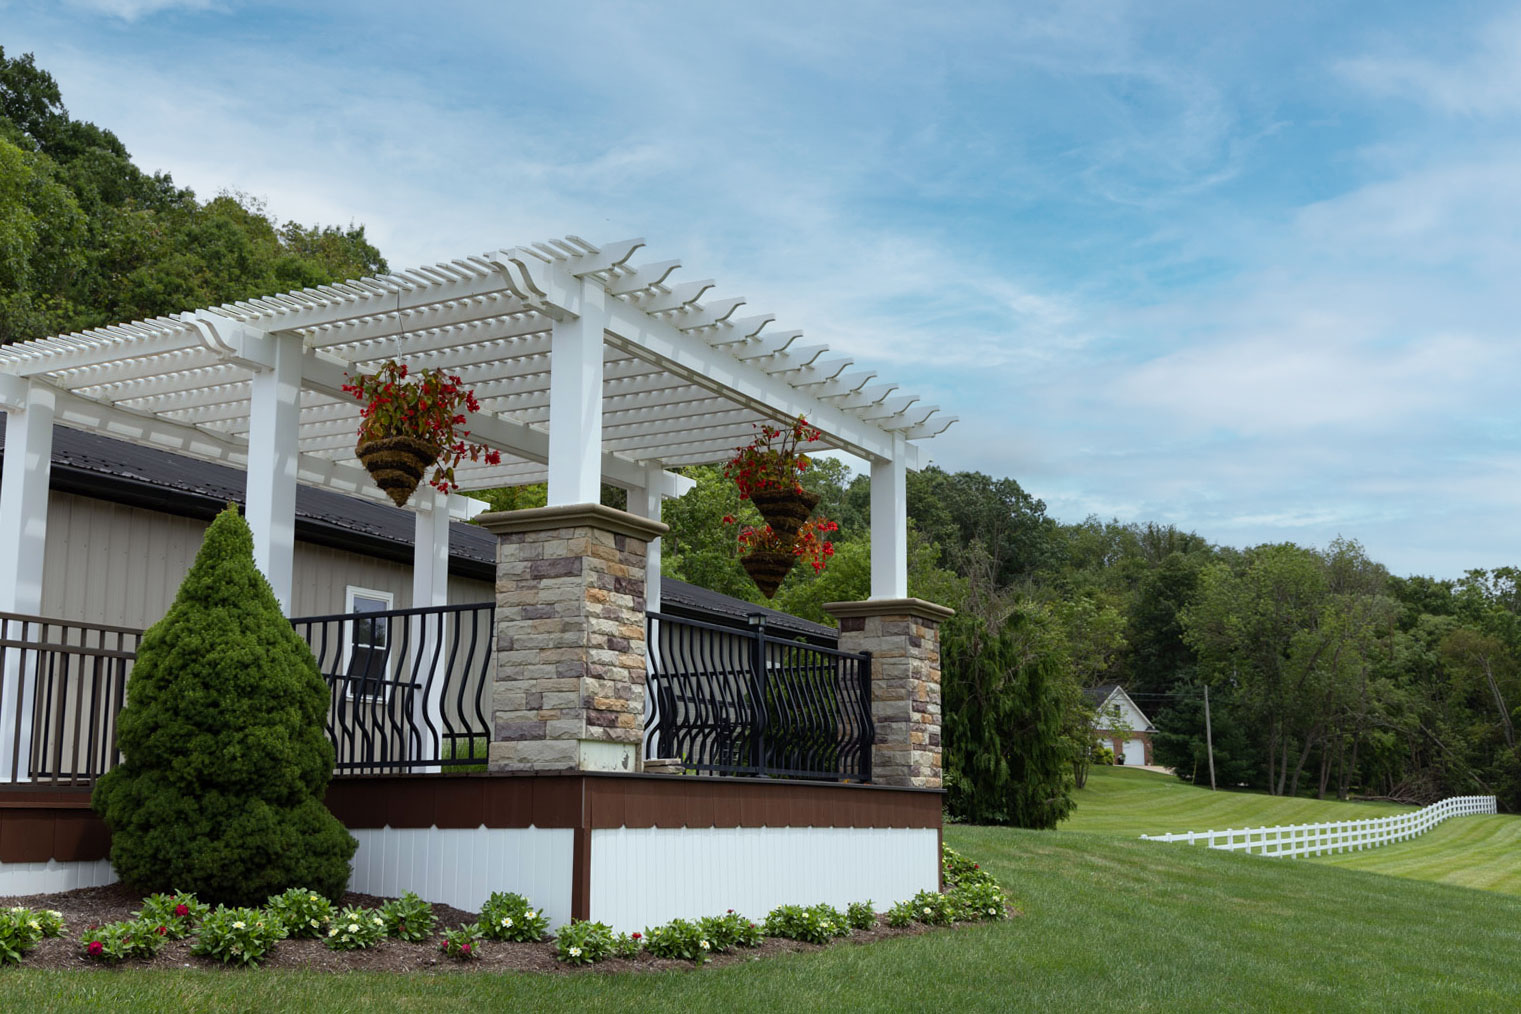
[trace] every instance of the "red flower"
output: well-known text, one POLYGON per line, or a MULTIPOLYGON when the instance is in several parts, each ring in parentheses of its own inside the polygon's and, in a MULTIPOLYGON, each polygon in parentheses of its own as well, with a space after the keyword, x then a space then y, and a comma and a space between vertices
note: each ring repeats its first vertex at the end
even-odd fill
POLYGON ((472 945, 468 942, 461 945, 461 953, 466 954, 470 954, 472 951, 472 945))
POLYGON ((103 945, 101 941, 96 940, 89 943, 87 950, 91 956, 99 956, 103 950, 103 945))
POLYGON ((642 939, 642 934, 638 932, 631 933, 631 939, 636 940, 642 939))
POLYGON ((189 915, 189 910, 187 905, 183 903, 176 905, 173 914, 177 917, 183 917, 189 915))
POLYGON ((168 931, 166 927, 162 925, 157 927, 156 931, 158 935, 166 935, 168 931))

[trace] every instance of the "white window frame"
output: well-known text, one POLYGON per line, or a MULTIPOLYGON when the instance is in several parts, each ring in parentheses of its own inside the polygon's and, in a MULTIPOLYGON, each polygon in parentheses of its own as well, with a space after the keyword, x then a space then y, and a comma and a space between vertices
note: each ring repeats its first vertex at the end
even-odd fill
MULTIPOLYGON (((341 671, 345 682, 345 694, 347 698, 370 702, 389 702, 391 686, 386 685, 382 693, 355 693, 353 684, 349 677, 354 647, 353 621, 344 621, 341 671)), ((384 602, 383 611, 395 610, 395 594, 390 591, 347 585, 345 592, 345 614, 354 614, 360 611, 356 607, 356 600, 361 598, 384 602)), ((389 674, 394 646, 394 632, 388 623, 385 650, 387 654, 387 679, 389 674)))

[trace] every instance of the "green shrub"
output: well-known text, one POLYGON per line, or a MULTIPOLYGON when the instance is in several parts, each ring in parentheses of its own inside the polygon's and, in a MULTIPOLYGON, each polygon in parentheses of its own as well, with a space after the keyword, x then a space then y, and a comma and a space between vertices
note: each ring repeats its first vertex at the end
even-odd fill
POLYGON ((459 961, 465 961, 478 959, 481 933, 477 924, 469 924, 453 930, 448 930, 444 932, 440 948, 446 956, 459 961))
POLYGON ((267 911, 280 922, 289 937, 324 938, 333 920, 333 908, 328 899, 306 888, 292 888, 280 894, 269 896, 266 906, 267 911))
POLYGON ((197 923, 206 917, 210 910, 209 906, 197 900, 194 894, 183 892, 151 894, 143 899, 142 908, 134 915, 138 918, 165 927, 167 936, 171 939, 180 939, 189 935, 197 923))
POLYGON ((876 920, 872 902, 868 901, 848 903, 846 914, 846 921, 851 928, 864 930, 873 928, 876 924, 876 920))
POLYGON ((599 962, 615 954, 615 939, 610 927, 600 922, 580 921, 573 921, 560 929, 556 937, 556 956, 562 963, 581 965, 599 962))
MULTIPOLYGON (((0 910, 0 965, 21 961, 25 953, 47 935, 47 926, 41 914, 28 908, 18 906, 0 910)), ((60 916, 57 921, 61 930, 62 921, 60 916)))
POLYGON ((1000 887, 995 883, 965 883, 949 891, 948 895, 954 907, 956 921, 986 921, 1004 919, 1007 915, 1006 907, 1007 901, 1000 887))
POLYGON ((324 940, 328 948, 335 950, 349 950, 366 949, 379 943, 385 936, 386 932, 384 919, 378 910, 359 907, 350 907, 342 910, 335 915, 324 940))
POLYGON ((698 964, 704 963, 709 959, 713 944, 704 934, 699 924, 678 917, 665 925, 645 929, 645 947, 653 955, 659 958, 688 960, 698 964))
POLYGON ((533 909, 527 899, 515 893, 494 892, 488 898, 479 913, 478 925, 485 937, 497 940, 523 942, 538 942, 544 939, 548 930, 549 921, 542 911, 533 909))
POLYGON ((128 958, 150 959, 156 955, 168 938, 168 930, 165 925, 141 919, 114 922, 87 930, 80 938, 81 949, 88 958, 114 964, 128 958))
POLYGON ((416 942, 423 940, 432 934, 437 921, 431 906, 412 892, 406 892, 402 897, 387 902, 381 907, 380 912, 387 935, 403 940, 416 942))
POLYGON ((631 934, 621 933, 615 936, 613 945, 615 957, 631 959, 637 956, 644 946, 643 933, 635 932, 631 934))
POLYGON ((951 898, 938 892, 920 891, 910 902, 915 920, 930 925, 948 925, 955 921, 957 913, 957 905, 951 898))
POLYGON ((722 916, 702 918, 699 922, 699 926, 705 936, 710 942, 713 951, 721 953, 726 952, 737 946, 742 947, 754 947, 763 942, 764 934, 760 927, 745 917, 737 914, 732 909, 722 916))
POLYGON ((915 920, 916 909, 912 900, 905 900, 894 904, 887 910, 886 919, 889 926, 899 928, 910 926, 915 920))
POLYGON ((124 883, 145 892, 179 888, 225 903, 253 904, 298 883, 334 900, 344 891, 356 842, 321 802, 334 765, 333 749, 323 729, 330 694, 309 648, 291 626, 252 558, 252 532, 231 506, 211 524, 196 559, 167 614, 143 635, 118 728, 123 762, 98 780, 92 801, 113 834, 109 860, 124 883))
POLYGON ((205 916, 200 923, 191 949, 193 954, 217 959, 225 964, 232 963, 251 965, 260 962, 278 940, 286 938, 285 930, 279 919, 263 910, 244 907, 229 908, 220 906, 205 916))
POLYGON ((56 910, 46 909, 48 910, 29 910, 41 931, 44 939, 61 937, 65 927, 65 923, 62 913, 56 910))
POLYGON ((947 846, 942 846, 942 867, 946 889, 969 884, 992 884, 997 883, 992 876, 980 868, 980 865, 947 846))
POLYGON ((806 908, 795 905, 780 906, 767 916, 764 929, 767 936, 791 939, 822 945, 835 937, 846 935, 850 932, 850 926, 846 916, 827 904, 819 904, 806 908))

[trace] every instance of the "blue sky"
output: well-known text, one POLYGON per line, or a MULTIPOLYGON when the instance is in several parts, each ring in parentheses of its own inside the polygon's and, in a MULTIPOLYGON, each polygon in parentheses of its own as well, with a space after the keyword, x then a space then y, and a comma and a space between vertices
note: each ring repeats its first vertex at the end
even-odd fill
POLYGON ((205 196, 231 187, 265 199, 273 216, 327 224, 362 223, 396 268, 574 232, 595 242, 644 235, 653 259, 682 258, 685 278, 716 277, 717 290, 839 349, 963 420, 927 446, 940 466, 1014 476, 1064 522, 1090 515, 1176 523, 1226 545, 1355 538, 1395 572, 1459 576, 1466 568, 1521 564, 1521 342, 1521 6, 1497 4, 958 3, 238 3, 231 0, 0 0, 0 41, 9 56, 29 51, 58 78, 71 113, 115 130, 144 168, 167 171, 205 196))

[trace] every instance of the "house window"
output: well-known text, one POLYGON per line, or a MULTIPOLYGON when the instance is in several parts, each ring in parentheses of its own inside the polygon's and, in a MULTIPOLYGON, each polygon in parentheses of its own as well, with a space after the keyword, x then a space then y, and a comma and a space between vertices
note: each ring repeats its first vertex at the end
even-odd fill
POLYGON ((346 613, 355 615, 353 619, 346 621, 344 670, 348 696, 382 700, 387 697, 391 654, 391 619, 382 615, 365 619, 362 614, 386 612, 393 609, 394 597, 391 592, 349 586, 346 591, 346 613))

